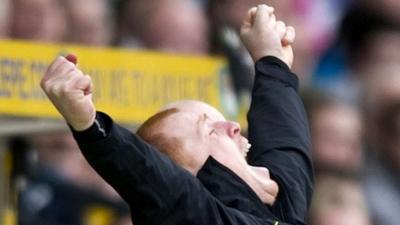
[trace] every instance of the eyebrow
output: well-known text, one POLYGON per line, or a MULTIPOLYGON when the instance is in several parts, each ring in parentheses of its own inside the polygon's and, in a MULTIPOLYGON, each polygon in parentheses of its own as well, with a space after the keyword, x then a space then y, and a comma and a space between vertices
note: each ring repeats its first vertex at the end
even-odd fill
POLYGON ((204 113, 202 116, 200 116, 196 123, 196 124, 200 126, 201 124, 205 122, 208 118, 207 114, 204 113))
POLYGON ((204 114, 200 116, 199 117, 196 122, 196 132, 200 134, 202 133, 200 128, 204 123, 207 118, 207 116, 208 115, 204 114))

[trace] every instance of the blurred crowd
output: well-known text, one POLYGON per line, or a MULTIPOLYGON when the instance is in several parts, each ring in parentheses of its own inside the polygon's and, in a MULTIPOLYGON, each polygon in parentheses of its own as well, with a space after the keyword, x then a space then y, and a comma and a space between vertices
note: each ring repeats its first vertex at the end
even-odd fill
MULTIPOLYGON (((70 43, 91 46, 108 46, 137 49, 149 49, 173 54, 220 55, 228 59, 233 85, 239 103, 245 107, 248 103, 254 74, 250 58, 239 41, 238 31, 248 8, 261 3, 266 3, 275 7, 277 17, 296 28, 297 38, 294 45, 295 59, 294 70, 302 81, 302 96, 309 115, 316 175, 315 193, 309 217, 310 225, 398 225, 400 218, 400 13, 400 1, 394 0, 227 0, 19 0, 0 0, 0 38, 30 40, 49 43, 70 43)), ((70 134, 64 133, 45 133, 29 137, 28 142, 38 155, 38 167, 30 172, 30 181, 21 196, 20 203, 21 224, 84 225, 96 224, 123 225, 130 224, 128 209, 113 190, 96 175, 80 154, 70 134)))

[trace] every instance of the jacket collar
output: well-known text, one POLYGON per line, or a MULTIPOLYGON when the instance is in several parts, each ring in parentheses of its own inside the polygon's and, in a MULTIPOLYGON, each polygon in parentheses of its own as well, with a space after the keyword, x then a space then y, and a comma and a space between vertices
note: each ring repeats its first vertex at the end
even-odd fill
POLYGON ((197 177, 210 193, 225 205, 261 218, 272 216, 269 206, 265 205, 252 189, 238 176, 232 171, 210 156, 198 173, 197 177))

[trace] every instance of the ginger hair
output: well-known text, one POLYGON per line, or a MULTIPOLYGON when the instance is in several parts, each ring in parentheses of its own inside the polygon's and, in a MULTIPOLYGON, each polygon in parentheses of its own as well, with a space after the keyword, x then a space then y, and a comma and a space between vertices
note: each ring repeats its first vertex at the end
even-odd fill
POLYGON ((169 137, 163 132, 161 130, 164 121, 171 115, 175 113, 179 112, 179 110, 175 108, 170 108, 157 113, 145 121, 139 128, 136 133, 137 135, 160 151, 168 156, 179 165, 185 168, 189 166, 187 161, 182 154, 183 144, 181 140, 175 137, 169 137))

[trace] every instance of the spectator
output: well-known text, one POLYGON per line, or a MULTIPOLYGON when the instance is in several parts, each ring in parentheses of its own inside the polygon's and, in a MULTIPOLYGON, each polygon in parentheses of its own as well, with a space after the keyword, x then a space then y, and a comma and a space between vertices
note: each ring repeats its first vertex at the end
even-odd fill
POLYGON ((209 51, 208 34, 208 26, 205 14, 201 7, 193 1, 189 0, 168 0, 150 1, 139 0, 130 2, 125 13, 124 30, 121 45, 132 45, 129 41, 129 36, 137 37, 139 42, 143 47, 168 52, 175 52, 195 54, 205 54, 209 51))
POLYGON ((30 172, 32 173, 25 190, 21 193, 21 197, 19 201, 19 216, 21 225, 40 225, 44 224, 61 225, 69 225, 74 224, 79 225, 90 224, 97 220, 96 224, 107 225, 113 224, 121 217, 125 216, 128 212, 127 206, 121 200, 114 190, 99 177, 87 163, 84 159, 71 135, 64 132, 37 134, 32 137, 33 143, 33 147, 37 150, 39 157, 39 166, 36 172, 30 172))
POLYGON ((357 107, 327 96, 322 93, 318 93, 310 92, 305 98, 307 109, 309 116, 312 139, 314 164, 317 171, 333 171, 353 175, 360 173, 363 163, 363 142, 362 144, 363 132, 362 117, 357 107))
POLYGON ((59 0, 14 0, 12 3, 12 15, 11 38, 34 40, 48 42, 60 42, 64 40, 65 30, 66 26, 65 13, 59 0))
MULTIPOLYGON (((270 0, 266 2, 274 7, 278 18, 282 18, 289 24, 293 24, 297 31, 296 42, 294 45, 295 59, 293 69, 299 76, 303 80, 308 80, 308 74, 310 74, 310 68, 312 68, 316 56, 313 49, 314 40, 319 27, 309 24, 309 21, 321 20, 320 18, 316 19, 317 18, 310 19, 308 15, 311 14, 311 8, 312 4, 307 4, 307 0, 292 1, 288 0, 272 1, 270 0)), ((209 1, 209 14, 214 36, 213 38, 213 47, 217 49, 217 51, 221 51, 221 44, 220 36, 226 27, 232 28, 234 31, 239 32, 241 21, 245 16, 245 8, 247 8, 257 4, 263 4, 267 1, 257 0, 236 0, 232 1, 209 1)), ((250 81, 244 82, 251 84, 251 78, 250 81)), ((245 59, 248 56, 244 55, 245 59)))
POLYGON ((378 153, 378 160, 372 161, 367 169, 364 181, 365 188, 369 205, 370 206, 372 215, 377 224, 392 225, 397 224, 399 218, 398 213, 400 209, 400 165, 400 143, 399 139, 400 133, 400 101, 386 108, 382 115, 380 127, 383 140, 378 153))
POLYGON ((390 225, 398 224, 400 205, 400 178, 399 134, 400 126, 399 122, 400 116, 400 93, 399 89, 400 81, 399 71, 400 65, 392 65, 394 66, 379 67, 372 71, 368 81, 366 99, 366 109, 368 121, 368 146, 370 151, 370 155, 364 177, 364 186, 373 219, 379 224, 390 225))
POLYGON ((364 79, 366 71, 372 66, 389 64, 400 61, 400 21, 393 20, 385 14, 381 14, 376 8, 371 9, 362 5, 354 5, 346 14, 341 24, 340 32, 334 44, 322 58, 314 77, 315 84, 328 90, 332 94, 358 101, 361 93, 360 83, 364 79))
POLYGON ((87 45, 106 46, 111 44, 113 36, 114 25, 113 18, 109 3, 105 0, 87 0, 83 1, 77 0, 69 0, 65 2, 68 25, 67 41, 69 42, 87 45))
POLYGON ((349 178, 326 174, 324 175, 320 175, 316 180, 314 196, 310 212, 310 225, 341 225, 345 224, 360 225, 370 225, 371 223, 365 200, 362 191, 359 181, 349 178))
POLYGON ((54 172, 55 174, 68 182, 71 182, 81 188, 90 190, 115 199, 116 194, 114 190, 109 187, 95 172, 85 160, 80 152, 78 147, 71 134, 64 132, 56 133, 48 133, 35 135, 32 139, 35 149, 37 149, 39 157, 39 161, 42 167, 47 168, 54 172))
POLYGON ((367 121, 366 126, 368 145, 373 154, 374 153, 383 146, 380 142, 382 139, 381 129, 377 129, 381 120, 382 114, 382 110, 387 108, 394 103, 400 100, 400 78, 399 73, 400 69, 400 65, 396 64, 370 67, 368 73, 365 73, 363 101, 367 121))
MULTIPOLYGON (((232 27, 238 31, 242 23, 243 18, 245 18, 247 11, 247 9, 255 5, 261 4, 265 4, 267 2, 264 0, 235 0, 231 1, 209 1, 209 9, 211 18, 214 22, 217 27, 227 25, 232 27)), ((275 8, 275 12, 277 17, 289 23, 291 22, 287 21, 290 17, 291 13, 293 13, 293 3, 288 0, 284 0, 280 1, 267 1, 269 5, 275 8)))
POLYGON ((400 2, 395 0, 384 0, 377 2, 379 1, 371 0, 362 0, 367 7, 376 10, 381 15, 387 15, 392 18, 398 21, 400 21, 400 16, 398 12, 399 12, 400 8, 400 2))
POLYGON ((10 12, 10 4, 9 0, 0 0, 0 38, 5 37, 8 35, 9 31, 9 26, 10 20, 9 22, 10 12))

